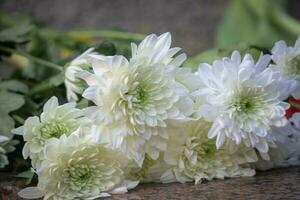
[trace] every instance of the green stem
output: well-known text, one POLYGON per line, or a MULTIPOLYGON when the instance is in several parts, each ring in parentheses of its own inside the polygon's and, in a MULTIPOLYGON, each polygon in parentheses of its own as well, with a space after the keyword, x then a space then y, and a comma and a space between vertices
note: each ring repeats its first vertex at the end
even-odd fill
POLYGON ((21 51, 11 48, 1 45, 0 46, 0 50, 8 53, 17 54, 23 56, 27 58, 33 62, 38 63, 36 64, 41 64, 43 66, 54 69, 60 71, 64 70, 63 69, 63 67, 61 66, 48 61, 35 57, 29 54, 22 51, 21 51))
POLYGON ((29 96, 31 96, 38 93, 44 92, 53 88, 56 87, 55 85, 51 84, 50 85, 48 81, 44 81, 46 82, 43 82, 37 85, 30 90, 27 94, 29 96))
POLYGON ((112 39, 127 40, 129 40, 140 41, 144 39, 145 35, 141 34, 131 33, 118 31, 106 30, 97 31, 93 30, 89 30, 91 31, 72 31, 65 33, 71 37, 96 37, 112 39))
POLYGON ((13 119, 20 124, 24 124, 25 120, 21 117, 17 115, 12 115, 13 119))
POLYGON ((284 30, 288 31, 290 33, 295 35, 299 35, 300 33, 300 23, 295 19, 290 16, 281 9, 280 8, 276 8, 272 13, 271 11, 271 19, 276 25, 284 30))

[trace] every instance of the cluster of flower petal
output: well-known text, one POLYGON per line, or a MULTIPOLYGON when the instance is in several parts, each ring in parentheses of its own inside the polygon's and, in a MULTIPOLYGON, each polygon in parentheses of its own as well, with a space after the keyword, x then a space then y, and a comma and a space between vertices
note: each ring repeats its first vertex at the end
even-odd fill
POLYGON ((10 136, 4 135, 0 135, 0 168, 2 168, 9 164, 9 162, 6 154, 15 150, 15 147, 14 147, 17 143, 17 141, 16 140, 12 140, 12 135, 10 136))
POLYGON ((286 43, 284 41, 280 41, 276 42, 272 50, 272 59, 274 63, 270 65, 270 68, 280 72, 281 73, 283 78, 287 80, 296 80, 297 82, 297 86, 294 91, 293 90, 291 94, 295 99, 300 99, 300 37, 298 37, 294 47, 288 47, 286 43))
POLYGON ((84 78, 89 86, 82 95, 87 99, 92 100, 96 105, 86 109, 86 114, 94 123, 103 125, 100 139, 105 141, 111 144, 112 148, 121 148, 129 157, 133 159, 141 166, 145 156, 148 155, 155 160, 159 157, 159 152, 166 150, 166 142, 168 137, 166 121, 171 120, 186 120, 194 111, 194 103, 190 94, 192 86, 191 80, 184 80, 187 78, 193 79, 194 76, 190 70, 178 68, 186 58, 185 53, 174 57, 180 48, 170 48, 171 44, 171 37, 168 32, 158 37, 153 34, 146 37, 139 46, 132 44, 132 58, 129 60, 122 56, 106 56, 94 55, 90 56, 93 69, 93 73, 84 78))
POLYGON ((268 66, 270 59, 270 55, 261 55, 256 64, 251 55, 248 54, 242 59, 239 52, 235 51, 230 58, 226 57, 221 60, 214 61, 212 65, 206 64, 200 64, 197 74, 202 82, 202 85, 194 94, 205 102, 199 105, 198 115, 203 116, 207 121, 214 122, 207 137, 212 138, 216 137, 216 145, 218 149, 226 142, 238 144, 244 143, 246 146, 255 148, 262 153, 268 152, 269 146, 276 142, 276 137, 273 137, 271 127, 276 127, 284 126, 287 122, 285 115, 285 111, 290 105, 284 101, 294 89, 296 85, 295 81, 282 79, 280 72, 271 70, 268 66))
POLYGON ((300 113, 295 113, 289 120, 286 126, 282 127, 274 127, 272 130, 279 139, 275 146, 271 148, 267 154, 261 154, 261 158, 253 166, 257 169, 262 170, 266 170, 274 168, 292 166, 296 165, 300 165, 300 113))
POLYGON ((82 80, 81 73, 83 72, 87 72, 91 70, 91 65, 88 59, 89 54, 90 55, 94 55, 97 53, 93 52, 94 48, 89 49, 66 65, 65 70, 65 79, 64 81, 66 89, 67 97, 68 101, 77 101, 78 99, 78 94, 82 94, 85 88, 87 87, 85 81, 82 80))
POLYGON ((168 141, 168 147, 164 154, 164 160, 170 167, 161 177, 161 181, 164 183, 173 182, 177 181, 182 183, 186 182, 195 181, 195 183, 201 182, 203 180, 211 180, 215 178, 224 179, 222 178, 229 177, 252 176, 256 173, 254 170, 243 165, 247 164, 250 161, 256 161, 256 154, 254 153, 254 157, 248 160, 245 159, 237 154, 230 154, 225 150, 216 148, 214 139, 208 139, 207 134, 212 124, 201 119, 194 121, 186 122, 184 126, 180 127, 174 127, 168 141))
POLYGON ((108 193, 123 193, 132 187, 136 186, 137 182, 126 181, 124 177, 125 172, 123 170, 128 163, 128 161, 124 155, 118 151, 111 150, 104 144, 95 143, 93 135, 96 131, 95 127, 90 128, 80 128, 69 136, 63 135, 59 138, 52 138, 46 142, 45 149, 45 157, 37 171, 39 179, 37 188, 29 188, 21 193, 20 195, 28 198, 28 194, 32 197, 34 192, 37 198, 39 193, 46 199, 92 199, 100 197, 105 197, 111 195, 108 193))
POLYGON ((44 106, 43 111, 40 117, 36 116, 30 117, 25 121, 24 125, 11 131, 14 133, 23 136, 24 141, 26 142, 23 148, 23 155, 26 160, 29 157, 32 161, 32 167, 37 168, 40 164, 44 157, 44 148, 46 141, 52 138, 59 138, 62 134, 69 135, 81 126, 87 125, 89 121, 83 115, 82 111, 74 107, 77 105, 74 103, 67 103, 63 105, 59 105, 57 97, 53 97, 47 101, 44 106))

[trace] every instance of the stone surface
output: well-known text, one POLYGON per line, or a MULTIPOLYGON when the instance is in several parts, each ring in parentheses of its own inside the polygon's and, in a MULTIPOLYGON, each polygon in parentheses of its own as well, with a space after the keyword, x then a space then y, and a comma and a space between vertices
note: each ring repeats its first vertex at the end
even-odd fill
MULTIPOLYGON (((243 178, 237 178, 221 180, 215 180, 210 182, 206 182, 202 184, 195 185, 191 183, 187 184, 174 183, 172 184, 142 184, 128 193, 123 195, 115 195, 106 199, 119 200, 179 200, 183 199, 188 200, 228 200, 232 199, 259 200, 279 200, 300 199, 300 167, 277 169, 264 172, 258 172, 255 177, 243 178)), ((10 200, 21 199, 17 197, 17 193, 24 185, 24 180, 10 177, 10 176, 4 174, 0 174, 0 200, 10 200)))

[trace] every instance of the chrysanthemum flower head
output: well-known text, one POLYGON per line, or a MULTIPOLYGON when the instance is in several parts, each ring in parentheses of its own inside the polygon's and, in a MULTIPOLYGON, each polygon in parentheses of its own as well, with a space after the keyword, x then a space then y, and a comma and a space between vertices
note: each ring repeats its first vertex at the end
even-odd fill
POLYGON ((59 105, 57 97, 53 97, 45 103, 42 114, 38 117, 36 116, 30 117, 25 121, 24 125, 12 131, 16 134, 18 134, 23 136, 25 143, 23 150, 23 155, 26 160, 30 156, 34 168, 38 167, 40 163, 44 156, 43 152, 46 141, 52 138, 59 138, 62 134, 69 135, 81 126, 83 126, 89 122, 83 115, 82 111, 74 107, 77 105, 74 103, 68 103, 63 105, 59 105))
MULTIPOLYGON (((193 113, 193 102, 191 98, 189 88, 185 82, 178 76, 179 67, 184 60, 178 59, 174 59, 166 64, 162 59, 152 59, 161 52, 155 52, 162 50, 169 49, 169 43, 162 45, 160 39, 154 36, 156 42, 150 43, 145 46, 140 47, 138 52, 139 56, 129 61, 124 56, 114 56, 110 57, 98 56, 92 56, 92 65, 94 73, 85 79, 89 86, 82 95, 86 98, 94 102, 97 106, 86 109, 87 114, 95 123, 104 124, 102 134, 101 140, 106 140, 114 148, 120 148, 141 165, 146 152, 153 159, 157 159, 160 151, 166 148, 165 142, 168 137, 166 130, 166 120, 183 120, 193 113), (139 55, 147 51, 143 48, 151 49, 152 54, 139 55), (157 45, 158 43, 163 46, 150 48, 153 45, 157 45)), ((166 59, 170 54, 164 54, 166 59)), ((186 72, 192 76, 195 76, 190 72, 186 72)), ((146 40, 152 41, 148 37, 146 40)))
POLYGON ((94 48, 91 48, 89 49, 66 65, 65 70, 65 79, 64 81, 66 89, 68 102, 69 101, 77 101, 78 99, 78 94, 82 94, 84 90, 87 86, 84 80, 82 80, 79 74, 83 72, 87 72, 91 70, 91 65, 88 59, 88 55, 94 55, 97 53, 93 52, 94 48))
POLYGON ((203 84, 195 94, 197 96, 201 96, 205 98, 205 102, 199 106, 199 115, 204 117, 208 121, 214 122, 207 137, 212 138, 216 137, 216 145, 219 149, 225 141, 239 144, 242 142, 249 147, 254 147, 264 154, 268 151, 269 144, 272 144, 276 138, 272 137, 271 126, 284 126, 287 121, 285 117, 285 110, 289 107, 288 103, 283 102, 295 87, 295 81, 283 80, 280 73, 267 68, 271 57, 267 55, 261 56, 256 64, 251 55, 247 54, 242 60, 239 52, 235 51, 230 58, 224 58, 221 60, 214 61, 212 65, 206 64, 199 65, 198 75, 203 84))
MULTIPOLYGON (((45 157, 37 172, 39 180, 37 188, 34 190, 38 190, 44 195, 44 199, 91 199, 99 197, 108 196, 110 192, 117 193, 127 192, 128 186, 129 185, 124 178, 125 171, 123 171, 126 167, 128 161, 124 155, 118 151, 109 149, 106 144, 95 143, 93 135, 96 129, 95 126, 91 128, 80 128, 69 136, 63 135, 59 138, 52 138, 46 142, 45 149, 45 157)), ((25 193, 21 191, 21 195, 25 193)))
POLYGON ((270 65, 270 69, 271 68, 275 70, 280 71, 284 79, 289 80, 296 80, 297 82, 297 86, 293 92, 292 91, 292 96, 297 99, 300 99, 300 36, 299 36, 294 46, 295 47, 288 47, 286 43, 284 41, 280 41, 276 42, 272 50, 272 59, 274 63, 270 65))
POLYGON ((248 154, 248 159, 236 154, 230 154, 224 149, 217 149, 215 145, 215 139, 207 139, 207 134, 212 124, 201 119, 200 120, 187 122, 180 127, 170 127, 172 130, 168 143, 167 149, 164 153, 164 160, 170 167, 161 177, 161 181, 165 183, 177 181, 184 183, 185 182, 195 181, 195 183, 201 182, 203 180, 211 180, 214 178, 220 178, 242 176, 253 176, 255 172, 251 169, 241 167, 241 164, 244 164, 248 162, 252 162, 256 160, 256 154, 252 151, 252 155, 248 154))

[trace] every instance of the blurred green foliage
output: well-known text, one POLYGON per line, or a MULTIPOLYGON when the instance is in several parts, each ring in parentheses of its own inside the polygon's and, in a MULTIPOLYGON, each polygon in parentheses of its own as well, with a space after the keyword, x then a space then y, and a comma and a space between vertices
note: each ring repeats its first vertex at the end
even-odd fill
POLYGON ((230 55, 233 50, 238 50, 244 53, 248 52, 254 54, 256 58, 260 50, 267 52, 266 50, 271 49, 275 42, 280 40, 284 40, 291 45, 295 41, 297 36, 300 35, 300 22, 290 16, 287 11, 289 1, 285 0, 231 0, 226 10, 218 30, 216 40, 216 45, 215 49, 204 52, 189 59, 187 65, 192 67, 195 69, 199 63, 204 62, 210 63, 215 59, 230 55))

